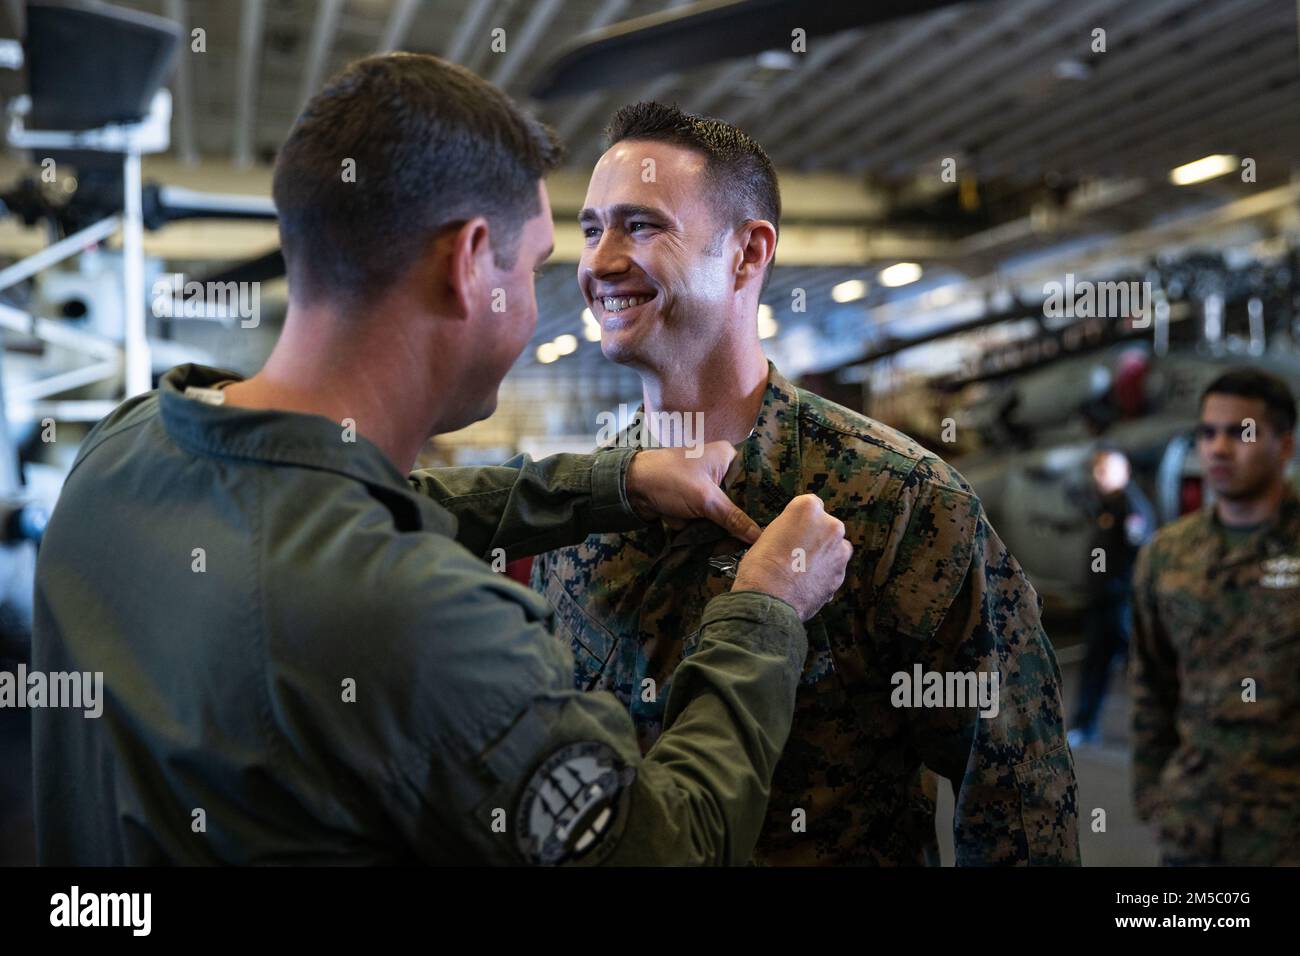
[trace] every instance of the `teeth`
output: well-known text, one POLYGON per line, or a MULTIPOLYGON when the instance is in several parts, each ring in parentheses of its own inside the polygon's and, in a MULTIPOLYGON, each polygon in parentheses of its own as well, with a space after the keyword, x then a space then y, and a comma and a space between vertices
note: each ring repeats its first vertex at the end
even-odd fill
POLYGON ((652 296, 644 296, 603 297, 602 301, 603 307, 606 312, 616 312, 648 302, 652 296))

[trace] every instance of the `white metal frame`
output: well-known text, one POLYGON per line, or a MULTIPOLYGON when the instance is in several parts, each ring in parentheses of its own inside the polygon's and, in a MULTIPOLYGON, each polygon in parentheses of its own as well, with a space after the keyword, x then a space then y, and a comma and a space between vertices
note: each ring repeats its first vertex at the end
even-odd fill
POLYGON ((95 421, 117 404, 112 400, 39 402, 66 389, 121 376, 124 398, 150 390, 153 382, 145 305, 141 155, 168 149, 172 98, 165 88, 154 95, 148 117, 136 124, 113 124, 85 131, 34 130, 24 125, 32 104, 26 95, 13 98, 9 112, 8 141, 12 147, 34 151, 49 150, 98 151, 122 155, 124 208, 121 214, 110 216, 0 271, 0 292, 40 271, 76 255, 120 230, 122 236, 124 332, 120 343, 6 306, 0 306, 0 327, 22 332, 46 342, 82 352, 94 360, 90 365, 58 373, 14 389, 15 404, 36 417, 48 416, 63 420, 95 421))

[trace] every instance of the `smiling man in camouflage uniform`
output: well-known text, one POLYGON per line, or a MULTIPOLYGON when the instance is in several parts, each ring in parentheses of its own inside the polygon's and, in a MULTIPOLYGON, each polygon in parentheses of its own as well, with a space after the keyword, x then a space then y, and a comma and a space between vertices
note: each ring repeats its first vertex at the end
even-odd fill
MULTIPOLYGON (((814 492, 844 524, 855 551, 843 589, 808 625, 809 647, 791 734, 777 770, 756 859, 769 864, 919 864, 935 858, 934 803, 923 784, 926 766, 954 782, 956 861, 965 864, 1074 864, 1079 862, 1075 779, 1062 716, 1059 667, 1040 621, 1038 596, 990 525, 978 498, 957 472, 899 432, 791 385, 763 356, 756 329, 757 306, 775 252, 780 203, 774 170, 761 148, 736 128, 653 103, 620 110, 609 127, 610 146, 593 173, 581 219, 585 240, 578 281, 601 327, 603 352, 642 375, 648 431, 665 416, 703 414, 704 440, 726 439, 741 449, 726 493, 762 526, 799 493, 814 492), (997 675, 998 705, 980 712, 970 699, 914 708, 894 677, 919 673, 997 675)), ((578 687, 609 689, 629 705, 643 748, 651 746, 663 728, 665 694, 680 663, 691 655, 707 600, 728 588, 727 566, 743 546, 720 529, 696 522, 676 530, 662 524, 625 535, 601 535, 536 559, 533 582, 556 606, 560 634, 574 649, 578 687)))

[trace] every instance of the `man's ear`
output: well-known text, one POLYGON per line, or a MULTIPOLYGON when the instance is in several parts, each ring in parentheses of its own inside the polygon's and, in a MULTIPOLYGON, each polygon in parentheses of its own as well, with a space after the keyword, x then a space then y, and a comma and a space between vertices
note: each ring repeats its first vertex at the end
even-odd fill
POLYGON ((492 260, 489 230, 486 220, 480 216, 468 220, 451 234, 446 245, 446 281, 449 301, 447 305, 450 314, 458 318, 466 319, 476 314, 486 292, 488 281, 487 269, 492 260))
POLYGON ((777 235, 774 226, 766 220, 747 220, 739 229, 740 251, 741 255, 737 266, 737 289, 756 281, 761 284, 765 272, 775 253, 777 235))
POLYGON ((1282 458, 1284 462, 1289 462, 1294 455, 1295 445, 1295 437, 1294 430, 1283 435, 1281 439, 1281 446, 1282 458))

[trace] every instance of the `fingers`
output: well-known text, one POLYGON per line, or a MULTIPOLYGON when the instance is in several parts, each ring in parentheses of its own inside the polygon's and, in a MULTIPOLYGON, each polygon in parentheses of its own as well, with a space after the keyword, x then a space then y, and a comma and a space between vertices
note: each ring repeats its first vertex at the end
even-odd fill
POLYGON ((753 544, 758 538, 761 532, 757 524, 726 497, 719 487, 714 486, 707 495, 705 502, 705 517, 724 528, 733 536, 749 544, 753 544))

